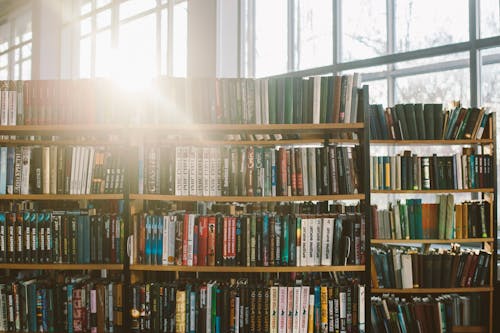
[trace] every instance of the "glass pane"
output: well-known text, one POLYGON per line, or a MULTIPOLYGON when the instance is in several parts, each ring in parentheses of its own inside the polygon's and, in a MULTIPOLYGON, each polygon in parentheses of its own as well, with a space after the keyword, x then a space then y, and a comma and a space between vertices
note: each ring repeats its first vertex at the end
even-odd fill
POLYGON ((460 69, 431 73, 422 74, 418 75, 398 78, 396 80, 396 87, 395 96, 396 104, 401 103, 443 103, 444 106, 454 101, 460 100, 463 106, 468 106, 470 103, 470 91, 469 68, 460 69))
POLYGON ((27 32, 22 35, 22 41, 24 42, 28 41, 32 39, 32 32, 30 31, 31 32, 27 32))
POLYGON ((7 69, 3 69, 1 70, 0 71, 0 80, 7 80, 8 78, 8 74, 7 69))
POLYGON ((19 80, 20 78, 20 67, 19 63, 15 63, 17 64, 14 64, 13 80, 19 80))
POLYGON ((483 63, 481 75, 482 82, 481 83, 482 105, 489 107, 493 110, 500 110, 500 48, 495 48, 493 49, 485 50, 481 52, 482 62, 483 63))
POLYGON ((122 20, 140 13, 153 8, 156 6, 156 0, 129 0, 120 4, 119 11, 119 16, 120 20, 122 20))
POLYGON ((87 14, 91 12, 92 6, 91 1, 83 1, 80 8, 80 15, 84 15, 87 14))
POLYGON ((30 80, 31 78, 31 60, 29 59, 27 60, 22 62, 22 75, 21 79, 24 80, 30 80))
POLYGON ((90 37, 88 37, 80 40, 80 55, 79 59, 80 63, 80 73, 79 77, 82 78, 90 78, 91 74, 91 42, 90 37))
POLYGON ((416 67, 420 66, 427 65, 456 60, 463 60, 468 61, 469 53, 467 52, 463 52, 461 53, 457 53, 440 56, 425 58, 415 60, 400 62, 395 64, 395 67, 398 69, 416 67))
POLYGON ((298 27, 299 40, 298 51, 298 69, 304 69, 332 64, 333 47, 332 46, 333 39, 332 32, 332 1, 323 0, 319 1, 305 1, 299 2, 299 19, 297 23, 298 27))
POLYGON ((95 77, 109 77, 111 73, 112 56, 111 41, 111 32, 109 29, 96 34, 96 48, 95 71, 95 77))
POLYGON ((22 47, 22 58, 25 59, 31 56, 31 53, 32 45, 30 42, 22 47))
POLYGON ((111 3, 111 0, 97 0, 96 3, 96 8, 100 8, 105 6, 111 3))
POLYGON ((96 15, 96 23, 97 29, 99 29, 107 27, 111 25, 111 9, 108 9, 101 12, 96 15))
POLYGON ((480 37, 483 38, 488 37, 495 36, 500 34, 500 5, 498 0, 480 0, 479 4, 480 10, 480 37))
POLYGON ((151 14, 121 25, 119 33, 120 38, 119 45, 119 65, 117 77, 125 77, 145 79, 153 77, 156 73, 156 23, 155 14, 151 14))
POLYGON ((14 48, 14 61, 17 62, 19 61, 21 57, 20 48, 16 48, 15 50, 14 48))
POLYGON ((383 79, 385 80, 380 80, 364 82, 361 84, 368 84, 369 86, 369 103, 372 104, 381 104, 385 106, 388 105, 388 89, 387 80, 383 79))
POLYGON ((396 0, 396 6, 395 10, 396 24, 395 31, 396 39, 395 52, 402 52, 464 41, 468 40, 468 0, 396 0))
POLYGON ((258 77, 288 72, 287 71, 287 0, 281 0, 269 1, 263 0, 255 0, 255 76, 258 77))
POLYGON ((341 55, 341 61, 349 61, 368 58, 387 54, 386 0, 349 0, 342 1, 341 18, 342 16, 341 55))
POLYGON ((88 17, 80 22, 80 35, 83 36, 89 34, 91 31, 91 22, 92 18, 90 17, 88 17))
POLYGON ((168 16, 167 9, 165 9, 161 11, 161 25, 160 38, 161 46, 160 67, 160 71, 161 75, 167 75, 167 56, 168 28, 167 19, 168 21, 168 16))
POLYGON ((2 68, 7 67, 8 63, 8 54, 2 54, 4 55, 0 55, 0 68, 2 68))
POLYGON ((176 4, 174 8, 173 47, 173 76, 181 77, 185 77, 187 74, 187 2, 181 2, 183 3, 176 4))

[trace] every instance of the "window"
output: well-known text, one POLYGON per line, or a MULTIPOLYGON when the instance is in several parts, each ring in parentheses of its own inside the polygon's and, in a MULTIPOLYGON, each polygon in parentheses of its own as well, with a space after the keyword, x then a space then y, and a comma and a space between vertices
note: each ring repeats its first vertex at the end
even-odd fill
POLYGON ((162 0, 85 0, 78 2, 65 2, 65 19, 62 34, 62 57, 61 70, 64 77, 77 77, 81 78, 102 77, 114 77, 118 79, 124 76, 133 79, 129 81, 148 79, 160 75, 167 75, 186 76, 187 40, 187 0, 177 0, 170 3, 162 0), (172 55, 169 60, 169 48, 173 49, 172 55), (173 25, 169 25, 167 20, 172 20, 173 25), (173 26, 173 31, 169 31, 169 26, 173 26), (76 59, 73 61, 67 61, 63 59, 76 59), (72 48, 76 54, 71 54, 72 48))
POLYGON ((27 7, 16 12, 9 16, 5 23, 0 25, 0 80, 27 80, 31 78, 32 37, 32 25, 31 10, 27 7))

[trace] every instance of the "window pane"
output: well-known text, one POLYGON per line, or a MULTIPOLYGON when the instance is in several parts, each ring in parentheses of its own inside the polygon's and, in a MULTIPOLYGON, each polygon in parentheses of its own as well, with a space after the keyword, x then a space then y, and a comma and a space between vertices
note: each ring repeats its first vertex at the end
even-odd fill
POLYGON ((20 48, 15 48, 14 51, 14 61, 17 62, 20 60, 20 48))
POLYGON ((0 80, 7 80, 8 78, 8 74, 7 69, 3 69, 1 70, 0 71, 0 80))
POLYGON ((287 0, 281 0, 269 1, 263 0, 255 0, 255 76, 259 77, 287 72, 287 0))
POLYGON ((79 77, 82 78, 90 78, 91 74, 91 42, 90 37, 88 37, 80 40, 80 55, 79 59, 80 63, 80 73, 79 77))
POLYGON ((27 60, 22 62, 22 75, 21 79, 24 80, 30 80, 31 76, 31 60, 29 59, 27 60))
POLYGON ((96 15, 96 23, 97 29, 105 28, 106 27, 110 26, 111 22, 111 10, 109 9, 101 12, 96 15))
POLYGON ((446 106, 453 101, 460 100, 462 104, 466 106, 470 104, 470 93, 469 68, 459 69, 440 72, 422 74, 413 76, 397 78, 395 96, 396 103, 442 103, 446 106))
POLYGON ((111 3, 111 0, 97 0, 96 3, 96 8, 100 8, 105 6, 111 3))
POLYGON ((80 24, 80 35, 83 36, 89 34, 91 31, 91 17, 88 17, 88 18, 81 21, 80 24))
POLYGON ((385 106, 388 105, 388 89, 387 80, 383 79, 385 80, 380 80, 364 82, 363 81, 363 85, 368 83, 369 87, 369 103, 372 104, 381 104, 385 106))
POLYGON ((119 12, 119 16, 120 20, 136 15, 144 11, 154 8, 156 5, 156 0, 128 0, 120 5, 119 12))
POLYGON ((19 80, 20 78, 20 67, 19 63, 15 63, 17 64, 14 64, 13 80, 19 80))
POLYGON ((84 1, 81 6, 80 9, 80 15, 84 15, 90 13, 92 8, 92 6, 91 1, 84 1))
POLYGON ((298 60, 298 69, 304 69, 332 64, 332 60, 333 49, 332 44, 333 40, 332 31, 332 2, 327 0, 319 1, 305 1, 299 2, 299 10, 298 31, 299 35, 298 60))
POLYGON ((31 51, 32 45, 30 42, 22 47, 22 58, 25 59, 31 56, 31 51))
POLYGON ((131 78, 150 78, 154 76, 156 72, 156 36, 155 32, 156 24, 155 14, 151 14, 121 25, 120 27, 119 36, 119 59, 118 77, 125 75, 131 78))
POLYGON ((106 30, 101 32, 96 35, 96 48, 95 71, 95 77, 109 77, 111 73, 112 56, 111 43, 111 30, 106 30))
POLYGON ((342 7, 341 14, 342 18, 341 55, 341 61, 348 61, 369 58, 386 54, 387 53, 386 0, 347 0, 342 2, 342 7))
POLYGON ((8 63, 8 54, 3 54, 5 55, 0 55, 0 68, 2 68, 7 67, 8 63))
POLYGON ((160 36, 161 48, 160 71, 161 75, 167 75, 167 61, 168 29, 168 16, 167 9, 163 9, 161 13, 161 27, 160 36))
POLYGON ((500 5, 498 0, 480 0, 479 4, 480 8, 480 37, 483 38, 488 37, 495 36, 500 34, 500 5))
POLYGON ((396 23, 395 31, 396 37, 396 52, 402 52, 464 41, 468 40, 468 0, 460 0, 396 0, 396 7, 395 11, 396 23))
POLYGON ((481 52, 482 62, 483 63, 481 75, 482 82, 481 83, 482 105, 489 107, 493 110, 500 110, 500 48, 486 50, 481 52))
POLYGON ((173 75, 179 77, 185 77, 187 74, 187 1, 175 5, 174 10, 173 52, 173 75))

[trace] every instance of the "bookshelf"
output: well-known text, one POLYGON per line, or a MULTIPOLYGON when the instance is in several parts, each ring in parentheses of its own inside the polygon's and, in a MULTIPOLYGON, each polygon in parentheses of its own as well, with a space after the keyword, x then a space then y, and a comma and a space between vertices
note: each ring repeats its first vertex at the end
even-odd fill
MULTIPOLYGON (((372 286, 370 294, 376 307, 385 302, 391 306, 397 306, 399 298, 412 299, 412 303, 445 304, 458 301, 449 295, 461 294, 469 307, 473 322, 466 324, 446 323, 450 332, 493 332, 493 310, 494 282, 496 278, 496 237, 497 233, 496 210, 496 175, 495 152, 495 114, 486 115, 484 133, 481 137, 473 135, 471 139, 460 137, 460 127, 474 134, 478 125, 456 122, 456 130, 451 129, 453 121, 442 121, 439 125, 443 138, 437 139, 419 136, 420 125, 417 126, 417 136, 406 133, 406 140, 401 118, 394 108, 384 110, 379 107, 371 106, 372 116, 378 119, 376 126, 385 125, 388 137, 383 138, 384 129, 378 128, 379 132, 370 142, 372 164, 379 160, 378 156, 387 156, 383 169, 372 169, 371 189, 372 203, 378 206, 372 209, 372 233, 370 241, 372 248, 372 286), (453 156, 452 184, 439 183, 439 179, 447 176, 446 172, 441 173, 430 170, 430 186, 423 190, 425 174, 423 159, 437 152, 437 156, 453 156), (455 271, 442 268, 446 262, 459 262, 458 256, 462 256, 466 253, 480 253, 485 259, 469 270, 469 283, 457 283, 462 279, 452 277, 455 271), (415 160, 418 173, 414 179, 401 165, 393 166, 393 162, 399 163, 404 155, 408 156, 408 168, 413 168, 415 160), (433 282, 431 288, 425 281, 425 275, 436 281, 435 266, 427 265, 425 260, 437 262, 443 270, 438 276, 438 283, 433 282), (401 282, 386 280, 392 276, 409 281, 406 274, 412 275, 413 287, 393 288, 401 282), (477 177, 479 171, 483 180, 490 179, 487 186, 473 185, 463 177, 477 177), (451 196, 451 210, 439 210, 441 206, 440 198, 451 196), (467 210, 476 204, 487 208, 481 211, 482 216, 471 217, 474 211, 467 210), (387 259, 379 259, 380 255, 391 256, 386 277, 381 265, 387 259), (481 221, 483 230, 465 233, 465 229, 475 230, 476 226, 470 226, 472 220, 481 221), (472 150, 477 156, 473 158, 480 167, 475 169, 466 161, 472 150), (403 219, 408 219, 415 225, 414 230, 405 230, 403 219), (491 156, 492 164, 484 163, 483 156, 491 156), (405 185, 396 177, 408 177, 405 185), (466 251, 451 253, 460 246, 466 251), (448 229, 439 226, 450 221, 448 229), (423 230, 418 231, 418 223, 423 223, 423 230), (472 173, 458 172, 458 168, 472 173), (468 165, 461 169, 463 160, 468 165), (405 269, 403 259, 410 267, 405 269), (374 170, 381 173, 374 177, 374 170), (424 268, 424 279, 420 279, 424 268), (391 112, 397 118, 390 118, 391 112), (442 211, 449 215, 442 217, 442 211), (480 275, 484 279, 477 280, 480 275)), ((445 119, 453 119, 454 112, 475 112, 480 109, 457 109, 446 112, 445 119)), ((408 112, 423 109, 409 104, 399 108, 400 114, 406 107, 408 112)))
MULTIPOLYGON (((368 241, 360 233, 358 239, 347 226, 370 233, 368 169, 347 164, 353 150, 360 165, 366 165, 368 160, 368 129, 364 121, 368 114, 368 88, 358 89, 355 76, 318 78, 270 79, 269 91, 264 80, 224 79, 216 80, 222 90, 229 89, 219 106, 214 99, 207 102, 214 107, 205 108, 204 94, 193 94, 197 88, 213 93, 212 82, 167 79, 156 82, 187 116, 181 123, 172 123, 171 105, 156 105, 146 110, 143 118, 135 114, 135 106, 143 102, 142 96, 132 103, 116 98, 105 81, 19 81, 0 87, 0 94, 17 85, 18 101, 22 100, 22 117, 16 117, 17 123, 0 123, 0 147, 49 147, 55 151, 79 148, 79 161, 100 150, 113 157, 104 165, 105 175, 98 175, 91 158, 75 167, 90 169, 78 175, 81 182, 62 186, 56 174, 56 183, 34 190, 30 182, 28 191, 0 194, 1 201, 19 210, 40 213, 85 215, 109 218, 109 240, 108 229, 91 229, 96 225, 90 224, 91 239, 102 237, 111 247, 103 252, 103 260, 86 262, 65 258, 40 262, 27 260, 0 262, 0 269, 12 276, 0 290, 22 287, 32 293, 35 286, 47 293, 63 292, 63 297, 46 296, 57 303, 72 295, 73 301, 85 297, 106 296, 117 311, 112 313, 99 303, 95 312, 79 307, 90 316, 91 326, 113 325, 115 331, 127 326, 138 332, 137 320, 142 320, 155 330, 157 323, 154 311, 150 317, 136 317, 136 311, 147 304, 137 304, 137 295, 151 291, 150 297, 157 297, 158 288, 174 298, 192 296, 186 292, 195 285, 203 288, 211 281, 218 280, 212 291, 227 293, 229 284, 248 303, 252 295, 282 304, 288 303, 292 288, 299 297, 289 304, 309 306, 310 293, 319 304, 320 290, 344 302, 346 312, 355 316, 349 323, 345 317, 338 320, 350 328, 370 321, 364 299, 365 285, 370 281, 367 272, 369 265, 368 241), (310 230, 320 231, 327 218, 345 229, 344 255, 335 249, 325 250, 327 263, 312 261, 301 266, 282 252, 267 264, 261 261, 236 264, 230 261, 214 265, 163 264, 159 262, 145 263, 135 257, 135 218, 143 214, 150 216, 167 215, 170 211, 200 216, 247 216, 252 224, 252 218, 269 216, 271 223, 294 226, 297 221, 315 220, 321 226, 310 224, 310 230), (141 146, 175 147, 183 146, 193 150, 208 148, 220 151, 225 147, 236 147, 240 151, 262 150, 290 154, 311 151, 318 168, 322 168, 320 156, 324 156, 327 168, 323 177, 323 188, 301 192, 297 184, 287 186, 283 194, 262 189, 262 194, 247 192, 253 178, 243 179, 244 188, 224 193, 220 190, 203 195, 199 193, 152 192, 145 186, 139 191, 140 171, 137 158, 141 146), (287 99, 269 101, 272 110, 260 120, 249 111, 253 102, 231 99, 231 89, 243 89, 250 97, 255 88, 263 94, 272 91, 278 95, 262 96, 262 105, 267 105, 267 97, 279 96, 295 84, 299 96, 307 89, 309 101, 303 94, 303 107, 294 103, 294 110, 304 109, 304 115, 280 112, 292 109, 287 99), (330 190, 331 182, 341 179, 329 174, 330 151, 343 159, 337 161, 353 174, 342 176, 343 182, 330 190), (312 91, 339 84, 336 95, 312 102, 312 91), (74 289, 58 289, 41 275, 30 281, 15 279, 17 272, 26 277, 39 271, 49 272, 58 286, 74 289), (335 109, 345 120, 334 121, 326 111, 335 109), (80 88, 82 95, 73 101, 65 95, 72 96, 80 88), (132 257, 113 258, 126 250, 132 257), (120 223, 112 222, 117 214, 122 211, 120 223), (88 190, 83 183, 98 183, 88 190), (233 119, 232 110, 238 110, 239 116, 233 119), (338 254, 339 263, 334 263, 333 254, 338 254), (353 100, 341 99, 341 92, 353 100), (194 89, 179 94, 179 89, 194 89), (210 114, 217 108, 221 114, 210 114), (47 91, 54 95, 43 95, 47 91)), ((292 227, 287 233, 277 234, 282 240, 276 251, 291 251, 289 237, 297 237, 303 231, 292 227)), ((62 310, 46 322, 57 331, 67 331, 68 324, 62 310)), ((36 322, 34 311, 19 313, 29 327, 36 322)), ((318 258, 322 240, 320 235, 314 238, 318 258)), ((43 177, 53 177, 50 171, 57 162, 48 165, 49 173, 39 170, 43 177)), ((45 229, 53 238, 56 224, 50 224, 45 229)), ((260 311, 268 311, 270 304, 259 302, 260 311)), ((308 318, 301 318, 301 327, 305 332, 308 318)), ((0 117, 11 113, 0 108, 0 117)), ((265 317, 255 325, 267 325, 265 317)), ((62 170, 73 177, 72 168, 62 170)), ((9 326, 5 330, 28 329, 9 326)), ((45 252, 32 252, 43 257, 45 252)), ((316 179, 311 173, 309 183, 316 179)), ((95 243, 87 245, 93 251, 95 243)), ((53 309, 63 309, 56 303, 53 309)))

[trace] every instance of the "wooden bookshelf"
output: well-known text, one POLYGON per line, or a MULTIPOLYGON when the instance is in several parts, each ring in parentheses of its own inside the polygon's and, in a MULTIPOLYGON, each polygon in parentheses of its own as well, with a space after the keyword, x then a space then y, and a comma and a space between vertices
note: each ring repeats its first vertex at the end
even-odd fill
POLYGON ((303 267, 289 266, 261 266, 257 267, 237 266, 187 266, 165 265, 144 265, 134 264, 129 266, 131 271, 159 271, 182 272, 214 272, 237 273, 287 273, 294 272, 298 273, 313 272, 361 272, 365 271, 365 265, 329 266, 307 266, 303 267))
POLYGON ((5 126, 0 126, 0 132, 4 135, 22 135, 31 136, 42 135, 46 136, 69 135, 72 137, 95 134, 114 134, 120 133, 126 131, 126 126, 119 124, 83 124, 79 125, 27 125, 5 126))
POLYGON ((461 146, 470 144, 471 145, 478 145, 493 144, 493 139, 477 139, 473 140, 469 139, 469 140, 464 139, 462 140, 370 140, 370 144, 375 145, 392 145, 396 146, 413 145, 459 145, 461 146))
POLYGON ((164 195, 142 194, 130 194, 129 197, 132 200, 147 200, 168 201, 197 202, 201 201, 212 202, 242 202, 246 203, 251 202, 281 202, 304 201, 327 201, 334 200, 332 201, 349 200, 365 200, 365 194, 353 194, 331 195, 301 196, 270 196, 266 197, 246 196, 186 196, 164 195))
POLYGON ((30 194, 20 195, 14 194, 12 195, 0 195, 0 200, 71 200, 75 201, 82 200, 119 200, 124 199, 124 194, 83 194, 79 195, 75 194, 30 194))
POLYGON ((486 326, 454 326, 451 328, 451 332, 454 333, 484 333, 488 332, 488 330, 486 326))
POLYGON ((423 194, 430 193, 428 194, 437 193, 493 193, 495 192, 494 188, 477 188, 473 189, 441 189, 419 190, 380 190, 372 189, 371 192, 373 194, 414 194, 419 193, 423 194))
POLYGON ((213 140, 215 139, 186 140, 178 138, 174 138, 170 139, 168 138, 161 140, 161 139, 153 141, 152 144, 179 144, 193 146, 216 146, 220 145, 239 146, 296 146, 319 145, 324 143, 333 144, 352 145, 359 144, 359 140, 353 139, 326 139, 319 137, 315 138, 292 139, 274 140, 213 140))
POLYGON ((440 244, 461 243, 482 243, 486 242, 489 243, 495 240, 492 238, 463 238, 459 239, 371 239, 371 244, 440 244))
POLYGON ((479 293, 492 292, 494 287, 488 286, 486 287, 475 287, 453 288, 409 288, 405 289, 389 288, 372 288, 371 292, 375 294, 431 294, 454 293, 479 293))
POLYGON ((56 263, 50 264, 39 263, 33 264, 28 264, 18 263, 20 264, 12 263, 0 263, 0 269, 28 270, 115 270, 120 271, 124 269, 124 264, 60 264, 56 263))

